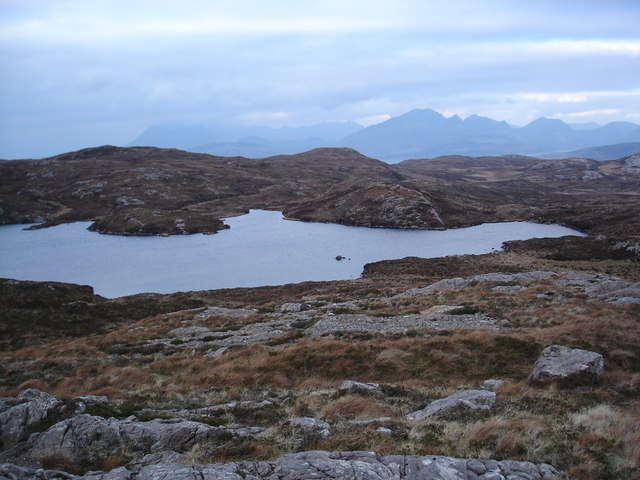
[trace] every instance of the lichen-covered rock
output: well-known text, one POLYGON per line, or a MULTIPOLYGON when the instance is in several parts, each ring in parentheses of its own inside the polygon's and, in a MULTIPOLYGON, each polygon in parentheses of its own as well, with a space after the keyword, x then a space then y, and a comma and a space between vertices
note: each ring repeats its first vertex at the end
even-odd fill
POLYGON ((458 392, 445 398, 433 401, 423 409, 410 413, 406 415, 406 419, 419 421, 441 413, 458 410, 465 411, 488 411, 494 406, 496 399, 496 393, 485 390, 467 390, 458 392))
POLYGON ((43 459, 55 457, 74 465, 98 465, 107 457, 118 453, 125 445, 141 454, 166 451, 185 452, 199 442, 206 440, 215 442, 217 438, 230 435, 251 436, 260 433, 263 429, 257 428, 229 429, 181 419, 157 420, 146 422, 126 420, 108 419, 84 414, 58 423, 42 433, 30 437, 28 441, 22 442, 0 454, 0 460, 36 467, 42 466, 43 459))
POLYGON ((573 349, 567 346, 555 345, 550 345, 544 349, 534 365, 532 373, 529 378, 532 382, 547 383, 554 382, 564 384, 576 385, 593 383, 603 371, 604 367, 604 361, 602 355, 590 351, 579 349, 573 349))
POLYGON ((38 425, 44 424, 47 419, 54 414, 62 415, 72 413, 76 407, 65 408, 64 400, 35 389, 28 389, 23 391, 14 399, 5 399, 3 410, 0 414, 0 449, 7 449, 27 438, 29 434, 37 430, 38 425))
POLYGON ((304 430, 311 431, 318 433, 321 437, 327 437, 330 433, 330 426, 328 423, 321 420, 310 417, 296 417, 291 419, 290 419, 288 423, 290 427, 297 428, 304 430))
POLYGON ((430 291, 457 290, 481 284, 495 283, 499 285, 508 286, 524 286, 537 280, 543 280, 557 276, 556 272, 546 271, 532 271, 512 274, 502 273, 493 273, 481 274, 464 278, 447 278, 434 283, 426 287, 411 289, 397 296, 411 296, 420 295, 430 291))
MULTIPOLYGON (((52 470, 35 469, 21 466, 9 463, 0 464, 0 480, 71 480, 76 479, 79 477, 64 472, 52 470)), ((114 476, 112 480, 117 480, 114 476)))
POLYGON ((337 452, 311 451, 286 455, 274 461, 247 461, 223 464, 187 465, 171 461, 121 467, 109 472, 94 472, 78 477, 59 472, 31 469, 9 464, 0 465, 0 473, 8 478, 19 480, 228 480, 252 479, 257 480, 319 480, 330 479, 353 480, 547 480, 559 479, 558 470, 547 464, 534 464, 529 462, 462 459, 439 456, 409 456, 401 455, 381 456, 373 452, 337 452))

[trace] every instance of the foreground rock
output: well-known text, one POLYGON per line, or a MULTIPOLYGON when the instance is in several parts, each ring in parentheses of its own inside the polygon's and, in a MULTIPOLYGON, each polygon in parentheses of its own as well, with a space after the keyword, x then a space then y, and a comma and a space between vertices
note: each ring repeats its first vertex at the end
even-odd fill
POLYGON ((200 441, 209 441, 214 443, 220 439, 235 435, 248 436, 262 432, 260 428, 229 429, 181 419, 159 420, 144 422, 110 419, 83 414, 56 424, 44 432, 32 435, 28 440, 20 443, 0 454, 0 461, 7 461, 34 467, 41 467, 45 463, 55 457, 57 465, 76 465, 99 466, 109 456, 122 454, 123 448, 133 449, 138 454, 168 451, 186 452, 200 441))
POLYGON ((6 449, 27 438, 29 434, 38 431, 38 427, 42 428, 47 423, 52 424, 83 409, 83 405, 78 403, 66 403, 61 399, 35 389, 28 389, 23 391, 15 398, 0 399, 0 447, 6 449))
POLYGON ((297 480, 318 479, 369 480, 494 480, 502 479, 517 480, 551 480, 559 478, 558 471, 548 464, 535 464, 528 462, 462 459, 437 456, 405 456, 401 455, 381 456, 371 452, 334 452, 314 451, 286 455, 274 461, 244 462, 223 464, 187 465, 172 462, 149 464, 141 462, 126 468, 122 467, 106 473, 92 473, 79 477, 52 471, 39 471, 10 464, 0 465, 0 474, 15 480, 51 480, 55 479, 112 480, 154 480, 158 479, 203 480, 239 480, 243 479, 264 480, 297 480))
POLYGON ((454 394, 448 397, 431 402, 428 406, 423 409, 407 414, 406 419, 419 421, 442 413, 456 411, 468 411, 477 412, 488 411, 494 406, 496 399, 496 393, 485 390, 465 390, 454 394))
POLYGON ((602 355, 590 351, 579 349, 573 349, 569 347, 558 345, 550 345, 544 349, 540 356, 534 364, 533 371, 529 378, 532 382, 547 383, 554 382, 573 385, 592 384, 603 371, 604 367, 604 361, 602 355))

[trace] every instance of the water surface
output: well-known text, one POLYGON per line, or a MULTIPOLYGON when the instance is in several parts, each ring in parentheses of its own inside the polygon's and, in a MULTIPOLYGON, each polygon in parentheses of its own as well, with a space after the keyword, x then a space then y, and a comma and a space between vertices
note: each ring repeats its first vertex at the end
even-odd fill
POLYGON ((182 291, 283 284, 296 282, 347 279, 360 277, 364 264, 384 259, 393 259, 414 256, 429 258, 457 254, 480 254, 499 249, 503 241, 581 234, 567 227, 520 222, 496 223, 442 231, 429 231, 382 229, 283 220, 280 212, 254 210, 249 214, 225 220, 232 228, 213 235, 194 234, 165 237, 155 236, 139 237, 104 235, 88 231, 89 222, 80 222, 32 231, 23 230, 25 225, 0 226, 0 277, 42 281, 57 281, 91 285, 99 295, 114 297, 144 292, 168 293, 182 291), (337 255, 345 256, 345 260, 335 261, 337 255))

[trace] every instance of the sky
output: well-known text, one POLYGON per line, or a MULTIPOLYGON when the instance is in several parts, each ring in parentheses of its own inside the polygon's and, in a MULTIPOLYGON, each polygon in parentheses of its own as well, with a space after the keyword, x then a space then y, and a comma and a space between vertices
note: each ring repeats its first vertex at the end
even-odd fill
POLYGON ((125 145, 151 125, 240 125, 301 126, 327 121, 353 121, 368 126, 416 108, 432 108, 448 116, 479 114, 521 126, 543 115, 570 123, 628 121, 640 124, 640 0, 546 0, 528 1, 498 0, 152 0, 0 0, 0 158, 40 157, 103 144, 125 145))

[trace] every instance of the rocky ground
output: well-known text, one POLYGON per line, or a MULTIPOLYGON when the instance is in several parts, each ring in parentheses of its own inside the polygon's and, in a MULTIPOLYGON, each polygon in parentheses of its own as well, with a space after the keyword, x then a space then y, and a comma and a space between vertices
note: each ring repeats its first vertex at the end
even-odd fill
POLYGON ((345 149, 312 151, 301 155, 258 160, 214 157, 163 149, 100 147, 42 160, 1 162, 0 217, 3 222, 94 220, 98 231, 126 234, 169 234, 220 229, 218 218, 256 208, 280 209, 293 218, 378 226, 437 228, 496 220, 531 220, 564 223, 590 232, 590 236, 508 242, 502 252, 431 259, 408 258, 365 265, 362 278, 355 280, 104 299, 87 286, 0 279, 0 479, 97 479, 108 480, 195 479, 523 479, 637 479, 640 466, 640 285, 637 157, 599 163, 581 159, 547 162, 528 157, 449 157, 390 166, 345 149))
POLYGON ((490 157, 442 157, 435 159, 409 160, 393 166, 366 157, 351 149, 317 149, 302 154, 261 159, 230 158, 148 147, 126 148, 105 146, 78 151, 40 160, 0 161, 0 224, 41 222, 46 225, 82 220, 95 221, 91 228, 99 232, 129 235, 212 233, 226 227, 219 219, 245 213, 252 208, 282 210, 287 218, 378 227, 438 229, 472 225, 485 222, 524 220, 565 224, 604 238, 619 248, 639 251, 640 223, 637 213, 640 179, 639 159, 637 155, 618 160, 599 162, 585 159, 547 160, 518 156, 490 157))

